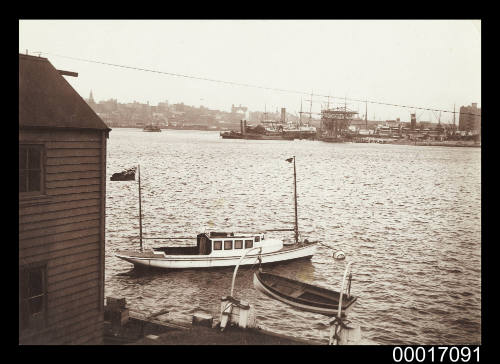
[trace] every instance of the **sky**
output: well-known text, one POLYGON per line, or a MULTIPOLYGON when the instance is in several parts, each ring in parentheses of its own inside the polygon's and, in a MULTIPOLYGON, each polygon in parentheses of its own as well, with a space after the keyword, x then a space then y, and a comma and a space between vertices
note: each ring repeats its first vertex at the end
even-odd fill
MULTIPOLYGON (((312 91, 312 112, 318 112, 330 102, 330 106, 343 106, 347 98, 347 107, 358 111, 363 118, 366 104, 349 100, 366 100, 436 109, 451 110, 475 102, 481 107, 481 20, 19 20, 19 53, 36 55, 39 51, 58 69, 78 72, 78 77, 65 77, 83 98, 88 98, 91 89, 96 102, 113 98, 123 103, 136 101, 153 104, 165 101, 230 111, 232 104, 246 106, 252 111, 275 111, 284 106, 290 113, 299 113, 302 104, 303 111, 309 111, 312 91), (204 78, 303 92, 304 94, 238 86, 115 67, 66 58, 62 56, 91 60, 204 78), (318 95, 332 95, 330 99, 318 95)), ((453 114, 377 105, 368 103, 368 118, 380 120, 399 118, 409 122, 411 112, 416 112, 418 121, 451 122, 453 114)))

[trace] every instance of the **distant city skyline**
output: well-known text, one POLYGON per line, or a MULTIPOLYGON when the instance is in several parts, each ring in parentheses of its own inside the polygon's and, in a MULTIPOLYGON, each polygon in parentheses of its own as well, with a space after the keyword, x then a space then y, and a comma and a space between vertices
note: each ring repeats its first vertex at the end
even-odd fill
MULTIPOLYGON (((304 111, 309 111, 309 96, 285 92, 239 86, 90 63, 56 56, 60 55, 203 78, 332 96, 330 103, 343 103, 343 99, 371 100, 395 104, 449 110, 476 103, 481 107, 481 22, 474 20, 406 20, 384 21, 304 20, 150 20, 146 21, 60 20, 19 20, 19 53, 42 53, 57 68, 80 73, 77 78, 67 77, 67 81, 86 99, 92 89, 96 102, 113 98, 123 103, 135 101, 155 104, 167 100, 171 103, 181 103, 229 111, 232 104, 247 106, 251 111, 274 110, 284 107, 292 113, 299 113, 301 102, 304 111)), ((368 117, 409 120, 409 114, 415 110, 396 107, 368 104, 368 117)), ((364 115, 365 103, 347 101, 348 106, 364 115)), ((314 97, 313 112, 320 112, 321 103, 326 106, 327 98, 314 97)), ((416 110, 422 119, 438 118, 438 113, 416 110)), ((451 122, 454 114, 442 113, 441 122, 451 122)))

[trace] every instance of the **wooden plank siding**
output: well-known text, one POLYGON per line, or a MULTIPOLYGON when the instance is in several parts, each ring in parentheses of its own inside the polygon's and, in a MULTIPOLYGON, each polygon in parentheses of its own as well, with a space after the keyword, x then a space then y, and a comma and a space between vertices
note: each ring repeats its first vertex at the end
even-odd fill
POLYGON ((83 207, 99 205, 100 203, 100 192, 92 192, 90 193, 84 193, 77 195, 72 195, 54 196, 42 198, 40 200, 24 201, 20 202, 19 211, 19 215, 22 216, 33 214, 43 214, 48 212, 61 211, 66 211, 83 207))
POLYGON ((44 148, 44 194, 27 198, 20 195, 19 204, 19 268, 30 264, 47 263, 47 313, 45 327, 37 333, 30 332, 28 337, 20 333, 20 343, 61 344, 101 343, 102 337, 104 290, 105 201, 106 171, 106 132, 101 130, 39 129, 19 129, 19 144, 42 144, 44 148))

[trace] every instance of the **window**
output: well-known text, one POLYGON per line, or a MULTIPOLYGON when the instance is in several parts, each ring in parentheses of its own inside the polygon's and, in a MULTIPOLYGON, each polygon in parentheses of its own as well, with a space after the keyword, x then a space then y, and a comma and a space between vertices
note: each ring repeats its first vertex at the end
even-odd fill
POLYGON ((235 240, 234 248, 237 249, 242 249, 243 245, 243 240, 235 240))
POLYGON ((37 192, 41 193, 43 189, 42 177, 43 153, 43 146, 39 145, 19 145, 19 193, 37 192))
POLYGON ((46 300, 47 289, 46 278, 46 265, 24 268, 20 270, 19 279, 19 319, 20 331, 31 328, 40 328, 44 326, 45 322, 46 300))
POLYGON ((245 240, 245 248, 252 248, 253 246, 253 240, 245 240))
POLYGON ((260 236, 255 236, 255 242, 259 242, 260 240, 260 236))
POLYGON ((216 250, 222 250, 222 241, 214 241, 213 245, 213 249, 216 250))
POLYGON ((232 248, 232 242, 234 241, 230 240, 225 240, 224 243, 224 250, 231 250, 232 248))

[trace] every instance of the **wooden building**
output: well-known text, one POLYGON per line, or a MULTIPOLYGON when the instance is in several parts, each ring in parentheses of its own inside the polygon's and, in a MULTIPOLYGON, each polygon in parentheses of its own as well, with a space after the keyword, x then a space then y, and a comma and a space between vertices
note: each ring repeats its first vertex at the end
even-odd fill
POLYGON ((86 344, 102 342, 104 291, 105 230, 106 143, 110 129, 104 123, 62 76, 72 73, 57 70, 47 59, 19 54, 19 344, 86 344))

